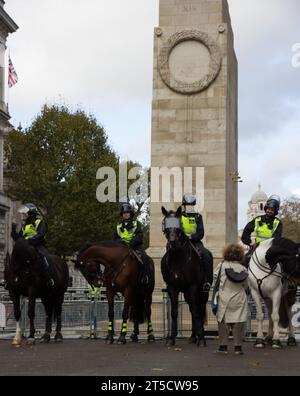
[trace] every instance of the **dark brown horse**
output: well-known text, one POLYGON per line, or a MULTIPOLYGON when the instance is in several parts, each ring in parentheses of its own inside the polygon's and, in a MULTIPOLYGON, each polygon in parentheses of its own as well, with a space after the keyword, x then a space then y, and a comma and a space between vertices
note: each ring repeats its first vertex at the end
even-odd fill
POLYGON ((22 339, 20 324, 21 313, 20 304, 20 296, 28 297, 29 301, 28 310, 28 314, 30 321, 30 332, 27 344, 32 345, 35 341, 35 329, 34 325, 35 311, 35 302, 37 298, 41 298, 46 314, 46 330, 40 342, 49 342, 52 329, 52 319, 56 317, 57 323, 55 341, 60 342, 63 338, 61 332, 61 315, 64 296, 68 286, 69 278, 68 266, 63 260, 56 256, 50 256, 52 267, 53 277, 55 281, 55 287, 51 290, 48 289, 46 279, 40 262, 41 258, 35 248, 30 245, 25 239, 19 238, 15 243, 11 257, 11 259, 8 255, 5 266, 5 279, 8 291, 14 305, 14 313, 16 321, 16 334, 13 341, 13 345, 17 346, 21 344, 21 337, 22 339))
POLYGON ((126 344, 127 322, 130 314, 130 318, 134 323, 134 331, 131 337, 132 341, 137 342, 139 333, 139 324, 144 323, 144 316, 146 315, 148 323, 148 341, 154 341, 153 329, 151 321, 151 312, 152 296, 154 288, 154 264, 151 258, 148 257, 150 269, 149 283, 145 285, 140 284, 141 274, 140 265, 133 251, 126 246, 116 242, 101 242, 103 243, 88 246, 81 249, 75 262, 75 268, 81 271, 89 284, 95 287, 99 287, 103 284, 107 289, 107 296, 109 308, 109 316, 108 333, 106 341, 111 344, 114 342, 114 299, 116 294, 120 292, 124 297, 124 307, 122 315, 123 321, 122 328, 118 343, 122 344, 126 344), (101 269, 103 265, 104 271, 101 269))

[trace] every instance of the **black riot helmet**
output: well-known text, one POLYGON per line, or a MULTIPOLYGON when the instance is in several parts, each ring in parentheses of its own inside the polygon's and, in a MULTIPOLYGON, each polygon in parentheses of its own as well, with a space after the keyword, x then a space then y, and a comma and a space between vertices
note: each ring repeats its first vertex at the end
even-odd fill
POLYGON ((130 213, 132 218, 134 215, 134 210, 131 204, 127 203, 123 203, 120 208, 120 213, 121 217, 124 213, 130 213))
POLYGON ((18 211, 21 215, 28 214, 30 216, 36 217, 40 216, 40 214, 37 208, 34 204, 30 203, 26 203, 28 204, 24 204, 18 211))
POLYGON ((189 205, 191 206, 195 206, 197 202, 196 196, 195 196, 192 194, 185 194, 183 198, 182 205, 185 206, 189 205))
POLYGON ((270 208, 274 209, 275 215, 276 216, 277 216, 279 211, 280 205, 281 202, 279 197, 276 195, 272 195, 268 200, 264 208, 265 212, 268 208, 270 208))

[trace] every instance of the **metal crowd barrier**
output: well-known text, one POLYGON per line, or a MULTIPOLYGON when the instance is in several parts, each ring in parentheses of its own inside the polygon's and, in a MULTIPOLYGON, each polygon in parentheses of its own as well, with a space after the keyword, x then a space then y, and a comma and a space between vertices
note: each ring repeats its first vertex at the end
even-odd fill
MULTIPOLYGON (((88 338, 92 337, 103 338, 107 335, 108 311, 108 305, 105 290, 103 290, 100 296, 93 301, 88 298, 88 291, 85 289, 69 289, 65 296, 62 314, 62 321, 63 333, 65 337, 76 338, 88 338)), ((167 293, 158 289, 154 292, 152 308, 152 322, 154 326, 155 334, 157 338, 165 338, 169 331, 171 324, 171 305, 167 293)), ((10 300, 7 292, 0 292, 0 325, 0 337, 11 337, 15 330, 15 321, 13 311, 13 305, 10 300)), ((191 317, 188 306, 180 293, 178 319, 178 337, 189 337, 191 333, 191 317)), ((256 308, 250 296, 249 298, 249 312, 245 330, 245 337, 249 339, 253 338, 257 330, 256 313, 256 308)), ((45 315, 43 306, 41 302, 37 299, 35 315, 35 326, 37 330, 37 337, 44 332, 45 324, 45 315)), ((213 336, 217 336, 217 321, 211 310, 210 300, 207 305, 207 319, 205 327, 207 335, 213 336)), ((115 299, 115 331, 117 335, 121 331, 123 302, 121 295, 115 299)), ((27 336, 29 331, 29 320, 27 315, 28 305, 27 299, 23 299, 22 304, 22 321, 21 323, 24 335, 27 336)), ((300 334, 300 294, 298 294, 297 302, 293 308, 293 323, 296 333, 300 334)), ((141 338, 147 338, 147 324, 140 325, 140 334, 141 338)), ((264 307, 264 330, 267 331, 268 327, 268 312, 266 307, 264 307)), ((133 324, 128 324, 128 334, 133 330, 133 324)), ((52 328, 55 330, 55 323, 52 328)))

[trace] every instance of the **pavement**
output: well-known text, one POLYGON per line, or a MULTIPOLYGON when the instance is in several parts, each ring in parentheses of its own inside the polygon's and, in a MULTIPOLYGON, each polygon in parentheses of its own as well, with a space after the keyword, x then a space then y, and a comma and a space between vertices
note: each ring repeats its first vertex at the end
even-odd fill
POLYGON ((300 347, 289 347, 285 346, 280 350, 274 350, 269 347, 262 350, 256 350, 251 342, 244 343, 243 348, 245 353, 242 357, 233 354, 233 345, 229 345, 229 355, 221 356, 214 353, 218 346, 217 340, 209 340, 206 348, 188 344, 188 340, 178 340, 176 347, 168 347, 163 340, 150 344, 143 342, 136 344, 129 342, 125 345, 106 345, 103 340, 66 340, 60 344, 56 344, 52 341, 48 344, 36 344, 32 346, 28 346, 24 343, 18 348, 11 346, 11 341, 0 340, 0 376, 123 376, 235 376, 298 376, 300 372, 300 347))

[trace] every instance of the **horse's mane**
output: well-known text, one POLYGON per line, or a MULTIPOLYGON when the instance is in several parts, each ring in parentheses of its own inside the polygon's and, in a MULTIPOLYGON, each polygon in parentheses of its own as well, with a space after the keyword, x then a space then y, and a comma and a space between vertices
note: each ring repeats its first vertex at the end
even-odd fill
POLYGON ((24 253, 24 250, 31 253, 35 251, 35 249, 30 245, 28 241, 21 237, 19 238, 18 238, 14 246, 13 251, 14 255, 18 255, 17 256, 21 255, 21 257, 24 253))
POLYGON ((273 267, 279 262, 283 262, 291 256, 292 256, 297 253, 298 249, 300 245, 287 238, 276 238, 272 241, 272 245, 266 253, 266 261, 273 267))
POLYGON ((117 241, 101 241, 103 242, 95 243, 88 243, 83 246, 79 251, 78 254, 80 255, 84 253, 85 251, 93 246, 97 246, 113 248, 119 247, 123 247, 125 246, 121 243, 117 241))
POLYGON ((273 240, 272 247, 275 248, 277 250, 282 250, 283 253, 290 254, 290 255, 297 251, 300 245, 300 244, 293 241, 289 239, 285 238, 276 238, 273 240))

